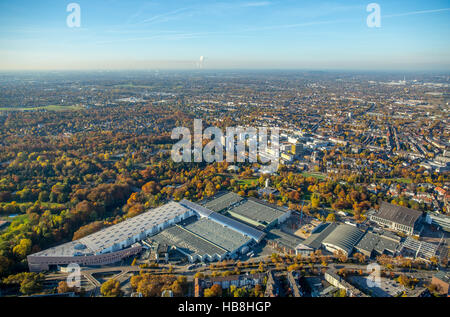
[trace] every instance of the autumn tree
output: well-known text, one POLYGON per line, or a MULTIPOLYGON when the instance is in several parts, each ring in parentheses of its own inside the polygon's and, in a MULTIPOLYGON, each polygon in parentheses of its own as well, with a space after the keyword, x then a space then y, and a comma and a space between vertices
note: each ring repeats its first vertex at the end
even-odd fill
POLYGON ((215 284, 209 288, 205 289, 204 292, 204 297, 221 297, 222 295, 222 288, 219 284, 215 284))
POLYGON ((13 262, 8 258, 2 255, 0 255, 0 277, 7 275, 10 271, 11 267, 13 264, 13 262))
POLYGON ((42 283, 45 278, 44 274, 40 273, 28 272, 24 272, 13 275, 8 276, 7 278, 3 279, 3 284, 19 287, 20 292, 25 295, 29 295, 34 294, 42 290, 42 283))
POLYGON ((348 258, 346 254, 341 250, 339 250, 335 252, 334 253, 335 258, 339 260, 339 261, 343 263, 347 262, 348 258))
POLYGON ((329 222, 335 222, 336 220, 336 215, 333 213, 329 213, 326 218, 326 221, 329 222))
POLYGON ((71 292, 74 292, 78 289, 75 287, 70 287, 66 281, 60 281, 58 284, 57 291, 59 294, 71 292))
POLYGON ((108 281, 104 282, 101 286, 100 293, 101 291, 102 296, 107 297, 117 297, 121 296, 122 293, 120 289, 120 282, 114 279, 109 279, 108 281))
POLYGON ((13 248, 13 252, 19 259, 23 259, 24 258, 30 253, 32 245, 32 241, 29 239, 21 239, 18 245, 17 245, 13 248))
POLYGON ((360 253, 355 253, 354 256, 360 263, 365 263, 366 259, 366 256, 364 254, 360 253))

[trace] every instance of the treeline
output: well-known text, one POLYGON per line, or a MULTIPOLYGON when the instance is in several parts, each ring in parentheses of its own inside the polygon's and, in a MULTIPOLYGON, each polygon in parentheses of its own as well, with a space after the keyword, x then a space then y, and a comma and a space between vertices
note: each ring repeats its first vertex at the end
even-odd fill
POLYGON ((120 218, 121 210, 121 206, 125 203, 131 192, 131 187, 127 184, 103 184, 89 191, 81 191, 76 194, 75 200, 81 200, 72 208, 61 210, 50 210, 38 203, 28 208, 25 215, 17 217, 18 219, 13 220, 10 226, 0 237, 0 255, 9 260, 4 262, 0 269, 0 276, 15 272, 19 270, 26 269, 26 257, 27 255, 60 243, 71 241, 75 231, 77 237, 81 237, 84 231, 91 233, 100 228, 97 224, 77 230, 81 227, 93 221, 104 218, 111 218, 113 222, 116 217, 120 218))

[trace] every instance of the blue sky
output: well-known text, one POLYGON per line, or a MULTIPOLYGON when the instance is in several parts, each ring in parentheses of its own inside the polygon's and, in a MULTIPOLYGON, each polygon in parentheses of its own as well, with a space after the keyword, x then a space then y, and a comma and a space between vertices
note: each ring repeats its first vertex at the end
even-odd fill
POLYGON ((135 0, 122 1, 116 0, 1 0, 0 5, 0 70, 35 69, 195 69, 200 56, 205 56, 204 69, 250 68, 281 69, 340 69, 383 70, 450 70, 450 2, 432 0, 424 1, 373 1, 349 0, 345 1, 297 0, 245 0, 241 1, 158 0, 151 1, 135 0), (66 23, 67 16, 66 7, 70 2, 77 2, 81 8, 81 28, 69 28, 66 23), (370 2, 377 2, 381 8, 381 28, 369 28, 366 23, 367 16, 366 7, 370 2))

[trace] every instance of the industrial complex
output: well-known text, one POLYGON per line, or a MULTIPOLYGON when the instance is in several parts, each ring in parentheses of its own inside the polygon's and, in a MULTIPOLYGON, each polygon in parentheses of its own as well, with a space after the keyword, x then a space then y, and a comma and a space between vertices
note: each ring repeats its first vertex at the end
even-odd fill
POLYGON ((185 219, 194 215, 194 211, 184 207, 179 203, 171 202, 167 204, 85 237, 65 244, 42 251, 28 256, 28 262, 30 271, 39 271, 52 269, 60 265, 66 265, 74 263, 84 266, 114 263, 124 258, 138 253, 142 250, 142 246, 136 243, 144 239, 149 235, 153 235, 185 219))
POLYGON ((370 219, 371 223, 362 224, 342 223, 319 223, 305 240, 286 229, 286 222, 295 218, 290 210, 284 209, 252 197, 245 198, 231 192, 223 192, 197 203, 182 199, 180 202, 171 202, 159 207, 85 237, 28 256, 29 270, 34 271, 52 270, 74 263, 83 266, 99 266, 114 263, 138 254, 144 250, 159 250, 155 258, 164 258, 167 263, 169 250, 176 250, 188 262, 211 262, 237 258, 241 256, 251 254, 253 249, 263 241, 274 250, 287 254, 298 254, 308 256, 317 249, 327 254, 340 253, 349 257, 355 252, 359 252, 370 258, 382 254, 411 256, 427 259, 439 253, 439 245, 415 240, 409 237, 403 239, 394 233, 398 231, 412 235, 420 225, 422 216, 420 212, 389 204, 383 203, 379 211, 370 219))
POLYGON ((290 215, 289 211, 279 209, 279 208, 266 203, 265 202, 251 197, 246 199, 243 198, 233 192, 229 192, 214 198, 214 199, 203 202, 203 205, 207 208, 226 215, 230 217, 241 221, 262 230, 270 228, 284 222, 290 215))
MULTIPOLYGON (((139 253, 148 246, 142 241, 147 240, 167 245, 185 255, 190 262, 201 261, 216 261, 235 257, 248 251, 251 245, 260 243, 267 234, 259 229, 264 225, 254 227, 201 205, 185 200, 179 202, 172 202, 75 241, 69 242, 28 256, 29 271, 39 271, 55 269, 59 266, 75 263, 84 266, 103 265, 117 262, 125 258, 139 253)), ((253 200, 249 202, 255 210, 251 212, 247 211, 248 222, 256 222, 258 210, 263 210, 264 217, 268 225, 287 217, 281 210, 253 200), (272 210, 273 216, 269 215, 272 210)), ((235 200, 241 196, 225 194, 226 197, 219 197, 218 201, 231 198, 235 200)), ((241 197, 240 201, 247 201, 241 197)))

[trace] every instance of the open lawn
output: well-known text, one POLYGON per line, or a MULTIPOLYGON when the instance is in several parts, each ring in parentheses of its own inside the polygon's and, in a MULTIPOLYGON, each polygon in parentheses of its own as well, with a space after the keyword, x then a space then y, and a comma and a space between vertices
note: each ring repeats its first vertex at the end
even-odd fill
POLYGON ((258 180, 257 178, 248 178, 246 179, 236 179, 236 180, 238 184, 243 186, 247 185, 250 186, 254 183, 256 182, 257 184, 258 180))
MULTIPOLYGON (((54 209, 64 209, 66 205, 62 204, 49 202, 39 202, 39 205, 45 208, 54 209)), ((19 207, 28 208, 34 205, 36 203, 32 202, 17 202, 16 201, 15 206, 19 207)), ((0 203, 0 207, 3 207, 3 208, 10 203, 2 202, 0 203)))
POLYGON ((387 182, 390 181, 396 183, 412 184, 412 180, 407 178, 377 178, 377 180, 382 180, 387 182))
POLYGON ((0 107, 0 111, 35 111, 39 110, 56 111, 70 111, 82 109, 82 107, 80 106, 72 106, 52 105, 47 105, 49 106, 35 107, 0 107))
POLYGON ((327 176, 325 176, 327 175, 322 173, 316 172, 303 172, 302 175, 307 178, 310 177, 316 178, 320 180, 325 180, 327 176))

